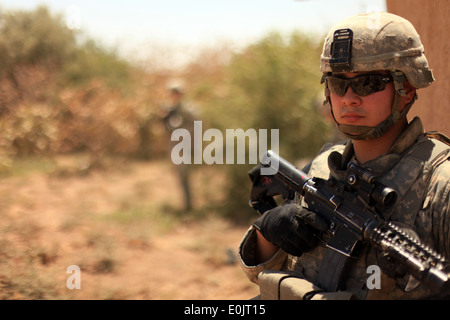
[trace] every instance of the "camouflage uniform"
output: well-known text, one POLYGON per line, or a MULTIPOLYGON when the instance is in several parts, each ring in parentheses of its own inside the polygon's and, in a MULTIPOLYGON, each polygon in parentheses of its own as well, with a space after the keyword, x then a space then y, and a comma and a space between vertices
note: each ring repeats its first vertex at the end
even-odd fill
MULTIPOLYGON (((399 194, 399 199, 395 208, 388 212, 383 213, 385 219, 404 223, 414 229, 425 244, 450 258, 450 210, 449 206, 450 178, 450 149, 448 145, 423 133, 422 125, 419 118, 415 118, 410 124, 408 128, 387 153, 365 164, 369 166, 380 182, 395 189, 399 194)), ((252 226, 245 235, 239 250, 241 264, 245 272, 251 281, 258 283, 257 277, 260 272, 267 269, 294 271, 300 277, 315 283, 325 247, 321 245, 299 257, 295 257, 287 254, 280 249, 270 260, 255 266, 255 231, 252 226)), ((378 265, 377 253, 372 248, 368 247, 362 253, 358 259, 351 264, 345 279, 345 290, 350 291, 357 297, 361 299, 390 299, 431 297, 433 293, 421 285, 408 292, 404 292, 406 279, 397 279, 397 282, 383 274, 381 278, 381 289, 368 290, 366 286, 368 265, 378 265)), ((351 161, 356 161, 353 156, 351 139, 346 142, 326 147, 311 163, 309 175, 326 179, 333 175, 339 179, 340 172, 330 172, 328 165, 328 155, 333 151, 338 151, 351 161)))
MULTIPOLYGON (((450 190, 450 149, 447 138, 437 133, 424 133, 422 124, 419 118, 415 118, 409 124, 406 130, 397 139, 388 152, 363 164, 369 167, 380 182, 396 190, 399 196, 395 206, 387 212, 383 212, 383 219, 397 222, 412 228, 417 234, 422 242, 448 258, 450 257, 450 210, 449 206, 450 190)), ((427 87, 433 80, 418 36, 406 20, 390 14, 379 14, 379 16, 361 15, 348 19, 332 29, 325 42, 321 62, 321 68, 324 75, 335 71, 330 64, 332 58, 331 51, 334 30, 351 26, 354 33, 352 48, 352 59, 341 72, 354 72, 378 70, 389 70, 395 76, 403 74, 415 88, 427 87), (368 21, 373 21, 373 25, 368 25, 368 21), (404 37, 396 36, 403 33, 404 37)), ((381 278, 381 289, 368 289, 366 284, 368 277, 367 266, 380 264, 379 256, 373 247, 366 245, 358 257, 351 261, 343 277, 343 290, 350 292, 358 299, 403 299, 432 298, 434 293, 408 276, 394 279, 382 273, 381 278)), ((281 249, 269 260, 259 264, 255 264, 256 232, 252 226, 245 235, 239 248, 239 255, 242 268, 250 280, 256 283, 263 270, 284 270, 294 273, 297 277, 316 283, 326 247, 322 244, 298 257, 287 254, 281 249)), ((339 129, 351 139, 344 142, 324 147, 318 155, 304 170, 311 176, 327 179, 331 176, 344 181, 346 164, 351 161, 357 162, 354 156, 352 139, 367 139, 388 129, 383 127, 388 122, 392 124, 407 114, 398 111, 397 96, 404 94, 402 84, 404 78, 395 79, 396 96, 392 109, 392 118, 375 128, 365 127, 358 128, 359 136, 347 135, 345 126, 339 129), (343 156, 335 166, 343 170, 329 170, 328 157, 332 151, 337 151, 343 156)), ((324 92, 327 98, 326 103, 331 103, 327 86, 324 92)), ((306 206, 299 197, 298 202, 306 206)))
MULTIPOLYGON (((180 128, 188 130, 192 138, 194 131, 194 122, 196 115, 192 108, 184 103, 183 104, 182 97, 183 93, 181 89, 177 87, 174 87, 170 89, 173 96, 177 97, 175 103, 168 107, 164 107, 165 114, 163 117, 163 121, 169 134, 172 134, 173 131, 180 128)), ((179 181, 183 192, 184 200, 184 209, 188 211, 192 209, 192 198, 189 177, 191 173, 191 166, 183 164, 180 164, 176 166, 177 173, 179 177, 179 181)), ((171 149, 179 142, 172 142, 171 149)), ((191 148, 194 148, 193 139, 191 141, 191 148)))

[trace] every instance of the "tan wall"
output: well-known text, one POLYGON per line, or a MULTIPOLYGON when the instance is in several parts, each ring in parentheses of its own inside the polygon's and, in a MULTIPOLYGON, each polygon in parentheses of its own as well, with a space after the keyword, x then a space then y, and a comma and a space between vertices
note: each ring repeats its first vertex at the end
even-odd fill
POLYGON ((386 0, 387 7, 387 11, 405 18, 411 22, 415 27, 420 36, 425 49, 425 53, 436 80, 430 87, 418 90, 418 94, 419 98, 413 107, 410 113, 411 116, 417 115, 421 117, 424 124, 425 130, 438 130, 450 136, 450 40, 449 36, 450 30, 450 0, 386 0))

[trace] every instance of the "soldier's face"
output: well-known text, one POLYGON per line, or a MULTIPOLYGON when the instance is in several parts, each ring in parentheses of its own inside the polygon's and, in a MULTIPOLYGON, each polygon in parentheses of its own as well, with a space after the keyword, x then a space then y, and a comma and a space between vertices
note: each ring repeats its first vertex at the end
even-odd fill
MULTIPOLYGON (((339 124, 365 126, 375 127, 387 118, 391 114, 391 110, 394 99, 394 86, 392 82, 386 84, 384 90, 378 91, 365 96, 361 96, 354 92, 350 86, 342 97, 330 91, 330 97, 334 115, 336 120, 339 124)), ((340 77, 351 78, 362 74, 364 73, 345 73, 339 75, 340 77)))

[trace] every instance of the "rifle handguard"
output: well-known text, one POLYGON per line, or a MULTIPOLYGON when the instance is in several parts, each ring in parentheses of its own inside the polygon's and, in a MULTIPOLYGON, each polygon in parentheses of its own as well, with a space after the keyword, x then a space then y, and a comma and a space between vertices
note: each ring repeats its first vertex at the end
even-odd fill
MULTIPOLYGON (((385 209, 394 205, 397 195, 395 191, 377 182, 368 169, 352 164, 347 168, 349 173, 346 184, 333 179, 327 180, 316 178, 312 178, 275 153, 269 150, 261 160, 260 166, 271 167, 275 173, 269 180, 281 182, 287 190, 293 190, 303 196, 309 210, 319 214, 328 224, 331 237, 327 242, 327 246, 346 256, 354 255, 359 242, 369 242, 387 253, 404 266, 415 277, 433 290, 440 292, 450 289, 449 273, 447 269, 450 264, 444 257, 426 246, 418 240, 409 236, 391 222, 382 220, 377 210, 385 209)), ((271 184, 265 184, 266 194, 270 192, 271 184)))

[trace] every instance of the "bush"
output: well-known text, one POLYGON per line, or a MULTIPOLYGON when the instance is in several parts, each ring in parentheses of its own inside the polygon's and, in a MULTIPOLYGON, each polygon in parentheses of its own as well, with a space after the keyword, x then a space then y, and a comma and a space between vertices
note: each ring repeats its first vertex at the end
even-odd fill
POLYGON ((2 58, 0 61, 0 77, 9 79, 15 87, 16 90, 23 90, 17 78, 17 73, 19 68, 41 65, 45 66, 50 71, 54 71, 72 56, 76 49, 76 41, 74 32, 66 27, 61 16, 52 16, 46 7, 41 6, 33 11, 10 11, 2 13, 2 23, 0 29, 0 55, 2 58))
MULTIPOLYGON (((204 131, 213 126, 225 133, 225 129, 279 129, 280 155, 291 161, 312 157, 326 139, 327 126, 318 108, 323 100, 320 82, 319 61, 321 45, 302 34, 294 32, 287 37, 272 33, 237 53, 225 47, 210 49, 182 71, 164 71, 145 74, 118 57, 114 51, 99 47, 92 39, 80 44, 73 30, 68 29, 60 15, 51 15, 45 7, 39 7, 33 11, 13 11, 4 13, 0 31, 0 53, 3 58, 0 62, 0 128, 3 138, 0 144, 0 170, 8 161, 7 157, 87 151, 96 159, 105 154, 139 156, 149 160, 156 151, 161 153, 168 141, 161 127, 158 110, 171 75, 183 77, 187 85, 187 94, 199 108, 204 131)), ((222 165, 228 180, 224 191, 226 202, 221 204, 224 214, 236 220, 248 219, 244 209, 251 187, 247 172, 253 165, 236 165, 222 165)))
POLYGON ((63 85, 74 85, 78 86, 87 84, 94 79, 102 79, 108 87, 125 89, 129 88, 132 75, 134 70, 129 63, 119 58, 113 50, 107 50, 96 45, 95 41, 89 40, 74 51, 71 59, 66 61, 62 67, 60 79, 63 85))
MULTIPOLYGON (((203 80, 193 89, 201 98, 202 114, 206 123, 225 132, 226 128, 259 129, 279 129, 280 155, 291 161, 312 157, 326 140, 328 127, 320 112, 320 107, 323 100, 323 89, 320 83, 319 61, 321 49, 321 44, 313 41, 300 33, 294 32, 286 39, 278 33, 273 33, 246 48, 240 53, 234 54, 223 72, 223 78, 208 89, 203 80)), ((236 219, 244 220, 249 217, 243 212, 243 205, 247 203, 251 185, 246 172, 255 165, 227 165, 225 170, 229 179, 226 201, 223 205, 224 213, 236 219)), ((270 147, 270 138, 267 139, 270 147)))
POLYGON ((35 154, 51 154, 86 150, 97 155, 105 153, 131 154, 136 151, 135 135, 138 130, 141 115, 136 105, 143 102, 132 98, 135 70, 129 63, 117 57, 113 50, 108 50, 97 46, 93 40, 87 40, 84 44, 77 43, 77 34, 67 27, 62 15, 52 15, 46 7, 41 6, 32 11, 10 11, 2 13, 2 23, 0 27, 0 113, 0 126, 3 138, 1 145, 2 164, 8 163, 7 156, 27 156, 35 154))

